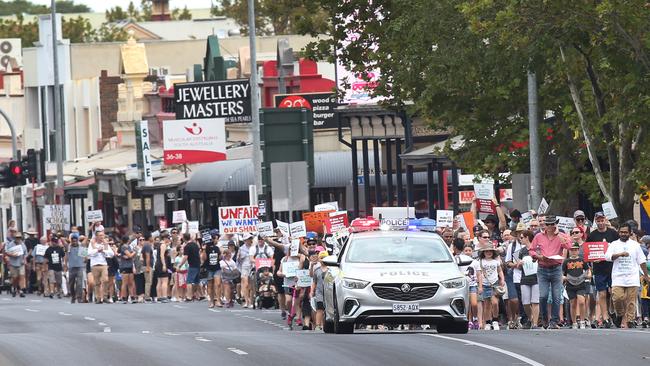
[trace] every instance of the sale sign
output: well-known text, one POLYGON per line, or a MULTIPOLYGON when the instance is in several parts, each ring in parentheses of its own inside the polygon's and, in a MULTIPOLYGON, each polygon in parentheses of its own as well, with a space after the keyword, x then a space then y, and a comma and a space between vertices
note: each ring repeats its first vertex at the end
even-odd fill
POLYGON ((608 243, 604 241, 600 242, 587 242, 583 244, 584 257, 585 261, 591 262, 596 261, 604 261, 606 252, 608 247, 608 243))
POLYGON ((329 218, 329 213, 333 211, 321 211, 319 212, 306 212, 302 214, 302 217, 305 222, 306 230, 309 231, 313 231, 322 234, 324 231, 324 226, 326 222, 329 218))
POLYGON ((259 211, 257 206, 228 206, 219 208, 219 228, 221 234, 250 233, 257 231, 257 226, 260 220, 258 218, 259 211))
POLYGON ((348 216, 346 211, 340 211, 334 212, 329 213, 329 219, 325 222, 326 228, 327 233, 332 234, 345 230, 348 226, 348 216))
POLYGON ((163 122, 163 137, 164 161, 165 165, 202 163, 226 160, 226 140, 225 123, 223 118, 217 118, 215 119, 198 119, 176 120, 168 120, 163 122))

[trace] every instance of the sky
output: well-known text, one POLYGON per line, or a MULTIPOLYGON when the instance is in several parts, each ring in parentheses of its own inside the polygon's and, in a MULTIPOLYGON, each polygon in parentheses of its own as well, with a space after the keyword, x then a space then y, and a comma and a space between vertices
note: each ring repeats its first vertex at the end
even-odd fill
MULTIPOLYGON (((90 7, 94 12, 103 12, 108 9, 117 6, 121 6, 122 8, 126 8, 131 0, 75 0, 74 2, 78 4, 84 4, 90 7)), ((177 8, 182 8, 186 6, 191 9, 194 8, 210 8, 211 0, 170 0, 170 9, 177 8)), ((33 3, 47 5, 51 4, 51 0, 31 0, 33 3)), ((139 6, 141 0, 133 0, 135 5, 139 6)))

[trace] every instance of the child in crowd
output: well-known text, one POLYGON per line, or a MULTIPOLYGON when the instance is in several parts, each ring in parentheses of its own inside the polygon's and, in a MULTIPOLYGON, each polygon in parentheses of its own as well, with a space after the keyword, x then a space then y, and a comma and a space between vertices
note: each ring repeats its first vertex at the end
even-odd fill
POLYGON ((573 329, 585 329, 587 324, 585 303, 586 289, 586 282, 591 280, 591 272, 589 264, 580 254, 580 243, 574 242, 569 251, 569 257, 564 260, 562 267, 566 290, 570 301, 572 324, 573 329), (582 316, 585 320, 581 320, 582 316))

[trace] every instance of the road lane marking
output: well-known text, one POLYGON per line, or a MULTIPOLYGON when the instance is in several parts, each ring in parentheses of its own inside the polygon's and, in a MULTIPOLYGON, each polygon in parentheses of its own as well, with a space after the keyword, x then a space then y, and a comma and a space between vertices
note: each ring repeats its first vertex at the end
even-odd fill
POLYGON ((103 322, 98 322, 98 325, 101 326, 106 326, 107 324, 103 322))
POLYGON ((543 364, 524 356, 504 349, 486 344, 463 339, 445 336, 437 334, 424 334, 424 336, 429 336, 464 343, 467 345, 471 345, 484 348, 496 352, 501 353, 514 358, 528 365, 535 366, 544 366, 543 364))
POLYGON ((97 319, 90 317, 84 317, 85 320, 93 321, 97 319))
POLYGON ((222 310, 211 309, 207 309, 210 311, 216 313, 220 313, 221 311, 222 310))
POLYGON ((64 316, 71 316, 72 314, 67 313, 63 312, 59 312, 58 314, 64 316))
POLYGON ((105 327, 103 330, 104 333, 111 333, 111 328, 109 327, 105 327))
POLYGON ((239 355, 247 355, 248 353, 239 349, 233 347, 229 347, 228 350, 239 355))
POLYGON ((150 334, 150 331, 143 330, 142 333, 143 334, 150 334))
POLYGON ((33 299, 29 301, 32 302, 39 303, 43 301, 41 300, 39 300, 33 299))
POLYGON ((185 309, 186 308, 185 306, 177 305, 173 305, 173 307, 181 309, 185 309))
POLYGON ((201 337, 195 337, 195 340, 203 342, 211 342, 211 340, 201 337))
POLYGON ((165 335, 172 336, 177 336, 181 334, 178 333, 168 332, 164 332, 165 335))
POLYGON ((25 309, 26 311, 31 312, 39 312, 39 310, 31 309, 25 309))

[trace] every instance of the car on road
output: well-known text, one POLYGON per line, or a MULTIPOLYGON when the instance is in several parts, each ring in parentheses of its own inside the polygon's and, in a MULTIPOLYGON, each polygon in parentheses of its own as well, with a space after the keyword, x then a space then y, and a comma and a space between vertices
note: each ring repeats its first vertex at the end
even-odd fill
POLYGON ((439 333, 468 333, 467 307, 468 301, 468 281, 458 268, 472 263, 454 258, 449 248, 438 234, 430 232, 397 230, 375 230, 351 234, 338 255, 324 258, 324 262, 329 268, 324 281, 325 322, 323 330, 327 333, 353 333, 356 324, 428 324, 436 327, 439 333))

